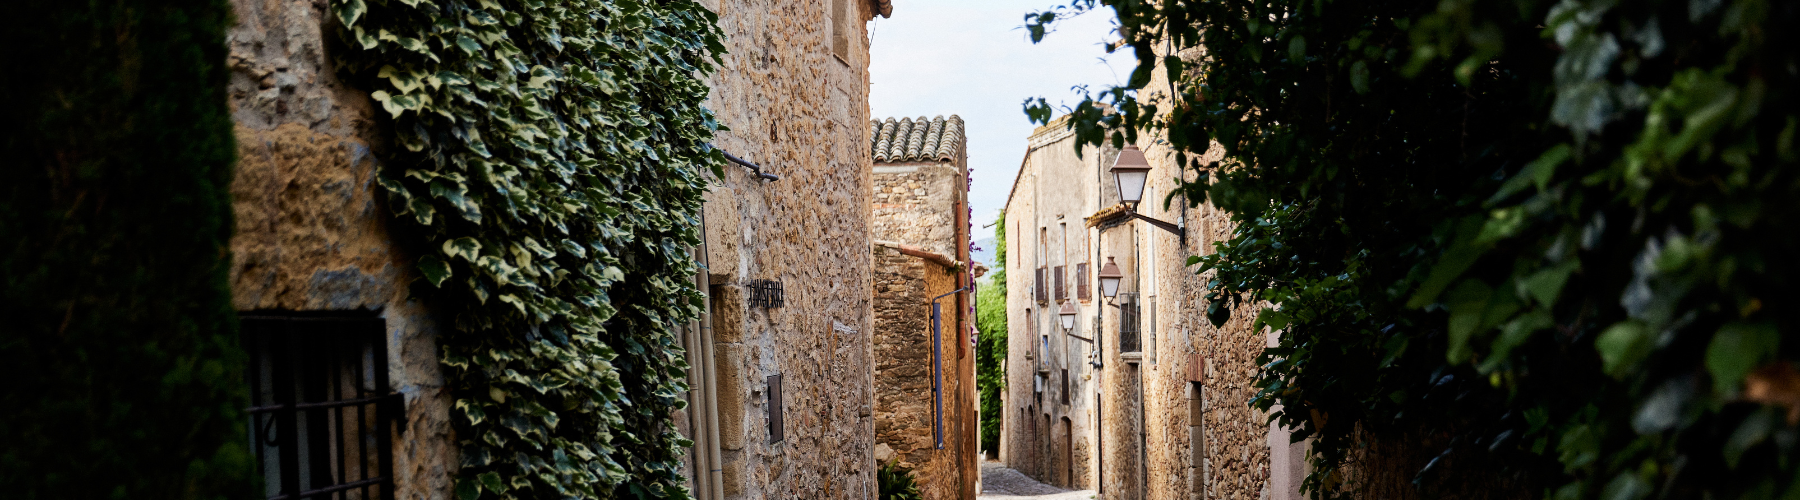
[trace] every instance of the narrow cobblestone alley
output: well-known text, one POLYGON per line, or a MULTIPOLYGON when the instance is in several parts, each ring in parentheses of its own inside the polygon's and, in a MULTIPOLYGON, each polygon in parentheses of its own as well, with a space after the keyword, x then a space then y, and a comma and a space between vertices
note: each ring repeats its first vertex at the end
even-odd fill
POLYGON ((1072 491, 1041 483, 1034 480, 1000 462, 990 461, 982 463, 981 472, 981 490, 977 500, 1089 500, 1097 497, 1093 490, 1072 491))

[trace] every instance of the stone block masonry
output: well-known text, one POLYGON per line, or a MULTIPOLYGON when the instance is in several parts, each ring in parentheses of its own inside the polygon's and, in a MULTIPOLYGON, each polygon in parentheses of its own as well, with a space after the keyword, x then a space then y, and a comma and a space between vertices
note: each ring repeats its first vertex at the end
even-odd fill
POLYGON ((972 348, 973 296, 967 285, 980 275, 969 263, 970 225, 967 218, 968 183, 966 145, 960 116, 871 120, 869 150, 874 160, 871 232, 874 238, 876 394, 876 460, 913 472, 925 499, 972 499, 978 478, 976 404, 972 348), (934 355, 930 304, 938 297, 940 319, 934 355), (942 380, 938 395, 931 392, 935 380, 942 380), (942 432, 942 448, 938 447, 937 433, 942 432))
MULTIPOLYGON (((721 499, 868 498, 875 497, 872 280, 870 250, 871 159, 868 150, 868 40, 865 22, 882 12, 882 4, 869 0, 701 0, 716 13, 730 49, 709 82, 713 90, 706 105, 729 130, 716 134, 712 144, 781 177, 777 182, 755 178, 744 168, 729 164, 705 200, 707 278, 712 316, 706 341, 712 348, 712 365, 715 383, 694 390, 713 393, 718 441, 696 445, 717 447, 721 499), (780 282, 786 299, 779 308, 753 305, 747 286, 765 280, 780 282), (769 381, 776 374, 782 380, 778 394, 769 381), (779 398, 781 415, 772 414, 779 398)), ((712 472, 691 463, 685 473, 712 472)), ((697 498, 712 499, 711 493, 696 491, 697 498)))
POLYGON ((450 426, 450 400, 439 365, 437 339, 443 330, 426 306, 411 297, 407 286, 420 278, 411 267, 417 256, 398 246, 390 229, 385 197, 373 181, 388 151, 368 92, 347 86, 337 78, 326 47, 329 14, 323 2, 237 0, 231 3, 238 23, 227 33, 231 78, 228 86, 238 145, 236 175, 231 187, 236 227, 231 243, 233 303, 239 311, 284 311, 322 313, 377 311, 385 323, 388 358, 385 363, 392 388, 405 396, 406 429, 392 434, 394 487, 397 498, 450 498, 458 454, 450 426))

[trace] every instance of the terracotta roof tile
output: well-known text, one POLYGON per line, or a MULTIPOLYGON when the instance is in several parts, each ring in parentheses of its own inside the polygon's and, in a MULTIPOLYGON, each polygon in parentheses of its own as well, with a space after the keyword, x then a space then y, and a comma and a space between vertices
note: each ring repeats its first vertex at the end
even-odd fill
POLYGON ((947 119, 941 115, 930 119, 925 117, 876 120, 870 122, 872 156, 875 162, 954 161, 959 153, 963 135, 963 121, 958 115, 952 115, 947 119))

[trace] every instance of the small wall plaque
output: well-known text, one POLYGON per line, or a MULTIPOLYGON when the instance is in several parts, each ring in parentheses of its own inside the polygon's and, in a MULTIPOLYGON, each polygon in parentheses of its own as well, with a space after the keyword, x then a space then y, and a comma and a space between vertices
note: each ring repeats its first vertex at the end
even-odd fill
POLYGON ((775 280, 752 280, 748 285, 750 292, 749 302, 751 306, 765 308, 778 308, 784 306, 784 291, 782 282, 775 280))

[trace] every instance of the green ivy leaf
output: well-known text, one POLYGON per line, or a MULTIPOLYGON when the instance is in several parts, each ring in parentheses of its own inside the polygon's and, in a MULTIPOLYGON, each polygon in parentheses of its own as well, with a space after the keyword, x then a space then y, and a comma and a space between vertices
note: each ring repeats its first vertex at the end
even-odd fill
POLYGON ((1781 337, 1777 328, 1772 323, 1760 322, 1755 323, 1738 321, 1723 325, 1713 336, 1706 351, 1706 367, 1712 375, 1715 392, 1725 395, 1736 395, 1739 386, 1747 375, 1775 355, 1779 348, 1781 337))
POLYGON ((1629 320, 1614 324, 1595 339, 1595 346, 1603 360, 1603 371, 1616 378, 1622 378, 1629 370, 1650 353, 1653 342, 1649 329, 1642 323, 1635 320, 1629 320))
POLYGON ((426 255, 421 257, 418 264, 419 268, 426 278, 434 286, 441 287, 443 282, 451 276, 451 270, 447 263, 446 263, 434 255, 426 255))
POLYGON ((492 491, 498 494, 504 494, 508 489, 497 472, 490 471, 478 474, 477 479, 486 490, 492 491))

